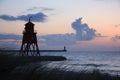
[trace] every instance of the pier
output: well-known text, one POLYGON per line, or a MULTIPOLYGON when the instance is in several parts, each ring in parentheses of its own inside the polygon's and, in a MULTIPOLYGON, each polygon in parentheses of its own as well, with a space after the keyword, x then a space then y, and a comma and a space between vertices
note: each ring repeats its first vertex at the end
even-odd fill
MULTIPOLYGON (((61 50, 39 50, 39 52, 67 52, 67 50, 65 49, 61 50)), ((20 52, 20 50, 0 50, 0 52, 20 52)), ((28 51, 31 52, 35 52, 37 51, 31 50, 28 51)))

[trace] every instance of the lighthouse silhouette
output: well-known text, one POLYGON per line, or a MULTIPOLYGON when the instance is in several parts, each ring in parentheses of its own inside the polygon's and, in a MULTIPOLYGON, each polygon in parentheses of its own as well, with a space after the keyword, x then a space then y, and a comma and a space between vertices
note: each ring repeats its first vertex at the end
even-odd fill
POLYGON ((34 24, 32 23, 30 18, 29 17, 29 22, 26 23, 25 26, 23 33, 22 45, 21 46, 20 52, 20 56, 40 56, 39 48, 37 42, 37 35, 36 37, 37 32, 35 32, 34 28, 34 24))

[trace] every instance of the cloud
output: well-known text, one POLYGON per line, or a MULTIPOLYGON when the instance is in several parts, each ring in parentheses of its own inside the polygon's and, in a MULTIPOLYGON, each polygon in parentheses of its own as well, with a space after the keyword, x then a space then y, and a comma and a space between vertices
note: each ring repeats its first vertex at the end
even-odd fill
POLYGON ((46 45, 55 46, 60 46, 67 45, 71 45, 76 44, 76 41, 75 34, 51 34, 53 35, 48 35, 40 37, 44 40, 44 41, 46 45))
POLYGON ((53 11, 55 9, 49 8, 41 7, 42 11, 53 11))
POLYGON ((80 19, 77 19, 71 24, 73 29, 76 31, 76 36, 78 40, 83 40, 81 41, 86 40, 91 40, 95 38, 96 37, 98 37, 102 35, 100 34, 96 34, 96 30, 92 28, 89 27, 88 24, 84 23, 82 23, 82 18, 78 18, 80 19))
POLYGON ((117 35, 111 39, 115 41, 120 40, 120 36, 118 35, 117 35))
POLYGON ((55 9, 44 7, 33 7, 26 10, 29 11, 34 11, 38 10, 45 11, 53 11, 55 9))
POLYGON ((40 7, 33 7, 26 10, 29 11, 33 11, 37 9, 40 9, 40 7))
POLYGON ((44 22, 45 21, 47 16, 43 13, 41 12, 40 12, 33 14, 21 15, 16 17, 8 15, 0 15, 0 19, 8 21, 14 21, 19 20, 24 21, 28 21, 28 17, 32 17, 32 21, 37 22, 44 22))
POLYGON ((19 49, 22 41, 22 36, 21 35, 9 34, 0 34, 0 48, 14 49, 19 49))
POLYGON ((9 39, 16 40, 21 40, 22 38, 22 36, 21 35, 9 34, 0 34, 0 40, 5 40, 9 39))
MULTIPOLYGON (((75 37, 75 34, 71 34, 73 33, 69 34, 54 34, 42 36, 37 36, 38 42, 38 44, 44 44, 50 46, 58 46, 71 45, 76 44, 76 40, 77 41, 75 37)), ((0 34, 0 41, 9 40, 7 41, 11 40, 10 41, 12 40, 12 43, 14 41, 18 42, 16 41, 22 41, 22 35, 8 34, 0 34)))
POLYGON ((120 27, 120 24, 116 24, 118 25, 115 25, 115 27, 120 27))
MULTIPOLYGON (((59 46, 70 45, 74 45, 79 41, 88 41, 94 39, 96 37, 102 37, 101 34, 96 34, 96 30, 92 28, 89 27, 88 24, 84 23, 82 23, 82 18, 78 18, 80 19, 76 19, 72 24, 72 28, 76 31, 76 33, 72 33, 60 34, 53 34, 41 36, 39 35, 38 37, 37 35, 38 43, 41 44, 49 46, 59 46)), ((22 35, 8 34, 0 34, 0 40, 11 40, 18 41, 22 41, 22 35)))

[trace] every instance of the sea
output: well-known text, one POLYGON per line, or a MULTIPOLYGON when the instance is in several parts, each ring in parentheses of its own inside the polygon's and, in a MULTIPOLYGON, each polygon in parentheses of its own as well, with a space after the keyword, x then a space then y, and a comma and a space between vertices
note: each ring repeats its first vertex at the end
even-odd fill
POLYGON ((50 61, 47 63, 43 65, 47 66, 50 69, 58 69, 66 71, 81 72, 92 72, 94 70, 98 70, 103 73, 107 73, 113 75, 120 75, 120 51, 69 51, 65 52, 44 52, 40 54, 44 56, 46 55, 55 56, 63 56, 67 58, 67 60, 61 61, 50 61))

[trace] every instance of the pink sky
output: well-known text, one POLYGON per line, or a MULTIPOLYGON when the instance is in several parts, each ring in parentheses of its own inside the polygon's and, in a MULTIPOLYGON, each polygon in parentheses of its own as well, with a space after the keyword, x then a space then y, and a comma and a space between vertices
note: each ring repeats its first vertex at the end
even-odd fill
MULTIPOLYGON (((40 48, 44 49, 55 48, 62 48, 63 46, 67 46, 70 50, 72 49, 77 50, 113 50, 115 51, 120 49, 120 14, 120 5, 119 7, 120 1, 118 0, 51 0, 53 1, 45 0, 29 0, 28 4, 28 0, 24 1, 9 0, 3 0, 1 1, 0 2, 0 26, 1 24, 0 31, 0 35, 3 34, 6 36, 6 34, 11 34, 22 35, 22 32, 24 28, 24 24, 28 21, 21 20, 23 19, 18 19, 19 17, 25 15, 27 20, 27 15, 31 14, 34 15, 38 13, 43 13, 46 17, 42 20, 46 20, 44 22, 40 21, 33 22, 35 25, 35 30, 37 30, 38 36, 41 38, 37 38, 41 41, 42 40, 46 40, 43 42, 39 42, 39 44, 40 48), (80 33, 78 29, 83 29, 81 28, 74 29, 72 25, 72 23, 78 19, 82 17, 82 21, 81 25, 86 23, 88 25, 88 29, 85 31, 92 29, 96 30, 95 35, 100 34, 102 35, 96 36, 92 36, 90 37, 95 37, 88 40, 80 40, 84 37, 80 37, 79 41, 75 36, 77 35, 77 32, 80 33), (63 41, 60 41, 62 45, 59 45, 56 41, 56 44, 54 43, 52 41, 51 35, 54 39, 55 43, 55 39, 57 40, 61 38, 68 38, 66 39, 60 39, 63 41), (15 20, 7 20, 11 15, 15 20), (62 34, 63 37, 61 37, 60 38, 58 34, 62 34), (51 39, 51 42, 47 40, 47 39, 51 39), (6 15, 7 19, 3 16, 6 15), (68 35, 65 34, 69 34, 69 39, 68 36, 68 35), (73 34, 75 35, 70 35, 73 34), (57 36, 58 38, 56 39, 57 36)), ((6 41, 12 44, 14 40, 11 42, 8 40, 4 39, 4 37, 0 36, 0 47, 9 47, 9 45, 6 45, 6 41)), ((18 42, 16 46, 20 46, 21 44, 18 45, 18 42)))

